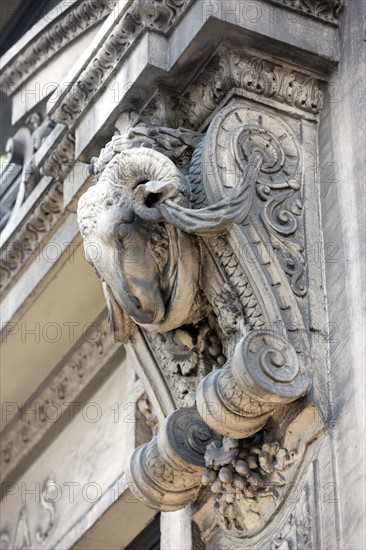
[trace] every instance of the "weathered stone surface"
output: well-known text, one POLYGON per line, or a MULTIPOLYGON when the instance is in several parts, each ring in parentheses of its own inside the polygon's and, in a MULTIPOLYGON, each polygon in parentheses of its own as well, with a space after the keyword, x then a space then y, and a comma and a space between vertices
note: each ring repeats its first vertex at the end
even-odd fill
POLYGON ((14 136, 8 141, 8 164, 3 176, 16 167, 19 189, 12 214, 3 225, 0 267, 4 294, 1 332, 3 397, 1 546, 5 548, 122 548, 161 510, 161 548, 362 549, 364 455, 362 451, 363 415, 362 261, 364 248, 361 201, 364 166, 361 43, 361 2, 258 0, 254 2, 179 0, 96 1, 63 2, 3 57, 0 80, 13 97, 14 136), (70 475, 77 483, 74 498, 53 499, 58 484, 66 488, 70 475), (104 412, 96 423, 85 422, 83 405, 104 412), (63 412, 56 423, 42 421, 50 406, 63 412), (92 482, 99 496, 94 502, 82 493, 92 482), (49 327, 62 335, 51 341, 49 327), (71 422, 68 415, 75 407, 79 412, 71 422))
MULTIPOLYGON (((204 375, 214 366, 214 371, 203 378, 196 392, 194 386, 185 391, 185 404, 196 402, 197 408, 182 409, 169 415, 159 432, 149 444, 136 450, 131 459, 128 475, 142 501, 163 511, 179 509, 198 498, 205 448, 220 447, 220 435, 233 438, 234 448, 240 449, 238 439, 251 448, 256 443, 249 438, 266 428, 271 434, 264 444, 279 450, 280 460, 264 451, 274 461, 284 462, 279 468, 285 470, 294 463, 293 473, 301 465, 303 451, 281 447, 274 435, 283 440, 297 414, 289 404, 306 395, 310 389, 313 370, 306 310, 307 298, 304 220, 306 213, 301 198, 303 160, 298 122, 293 123, 289 115, 284 118, 241 99, 228 97, 228 105, 218 110, 207 131, 196 143, 187 159, 178 148, 182 137, 179 130, 149 126, 131 128, 108 144, 95 164, 96 182, 79 201, 78 217, 87 257, 102 280, 110 313, 110 323, 116 339, 132 343, 137 329, 145 334, 157 362, 179 365, 179 370, 168 373, 161 367, 164 377, 176 393, 174 379, 179 375, 197 375, 198 371, 182 355, 184 347, 193 356, 200 326, 204 322, 216 330, 219 343, 216 359, 223 356, 223 362, 206 362, 204 375), (188 420, 184 429, 175 419, 198 413, 204 421, 188 420), (195 461, 193 441, 201 442, 201 464, 195 461), (242 247, 258 258, 256 263, 249 262, 242 252, 242 247), (178 443, 181 432, 188 433, 184 443, 178 443), (226 299, 221 303, 222 290, 226 288, 226 299), (97 246, 98 256, 91 253, 92 246, 97 246), (150 333, 160 333, 163 338, 150 337, 150 333), (240 295, 237 290, 244 286, 248 288, 240 295)), ((272 515, 281 501, 280 490, 274 503, 261 500, 255 521, 243 519, 248 513, 230 505, 219 505, 221 526, 241 536, 258 531, 272 515)), ((316 407, 307 414, 304 403, 298 403, 305 419, 303 432, 297 425, 303 449, 321 433, 321 426, 309 429, 316 407)), ((306 85, 300 85, 294 95, 274 96, 276 101, 305 105, 314 83, 309 80, 306 85)), ((244 65, 242 77, 244 83, 254 78, 250 65, 244 65)), ((266 485, 258 473, 254 472, 252 488, 266 485)), ((258 88, 265 88, 266 77, 258 70, 258 88)), ((225 465, 235 459, 234 454, 227 463, 205 462, 214 467, 223 466, 233 475, 225 465)), ((236 488, 245 495, 247 480, 236 488)), ((309 153, 316 163, 316 152, 314 148, 309 153)), ((213 487, 215 480, 210 478, 206 484, 213 487)))

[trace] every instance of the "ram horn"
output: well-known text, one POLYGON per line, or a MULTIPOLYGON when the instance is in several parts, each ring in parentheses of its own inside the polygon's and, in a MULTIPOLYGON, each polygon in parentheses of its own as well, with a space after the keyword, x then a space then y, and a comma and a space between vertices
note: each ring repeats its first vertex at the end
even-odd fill
POLYGON ((161 153, 149 148, 142 147, 125 150, 118 154, 108 163, 101 177, 100 183, 107 182, 111 185, 128 189, 134 191, 133 205, 136 212, 143 219, 155 221, 162 217, 158 205, 166 199, 170 199, 181 193, 187 194, 187 181, 180 171, 170 159, 161 153))

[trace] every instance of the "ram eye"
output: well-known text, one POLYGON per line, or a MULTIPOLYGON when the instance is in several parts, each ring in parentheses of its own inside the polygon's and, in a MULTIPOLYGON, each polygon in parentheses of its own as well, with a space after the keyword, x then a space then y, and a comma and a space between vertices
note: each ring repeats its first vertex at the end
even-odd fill
POLYGON ((131 228, 130 228, 129 224, 120 224, 118 227, 117 231, 118 239, 122 242, 125 240, 129 233, 131 228))

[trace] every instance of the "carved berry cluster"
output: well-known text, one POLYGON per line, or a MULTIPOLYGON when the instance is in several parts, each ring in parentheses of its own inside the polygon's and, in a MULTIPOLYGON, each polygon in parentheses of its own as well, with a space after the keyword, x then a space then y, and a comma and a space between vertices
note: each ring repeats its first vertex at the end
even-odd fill
POLYGON ((214 508, 228 529, 234 528, 242 531, 245 527, 243 509, 243 503, 257 502, 260 497, 270 496, 276 498, 280 495, 276 489, 285 485, 286 479, 281 473, 288 469, 296 460, 297 456, 296 450, 289 452, 276 442, 258 444, 251 438, 244 440, 235 440, 223 437, 221 447, 215 442, 210 443, 207 448, 205 458, 207 468, 202 477, 202 485, 210 487, 211 491, 216 495, 214 508))

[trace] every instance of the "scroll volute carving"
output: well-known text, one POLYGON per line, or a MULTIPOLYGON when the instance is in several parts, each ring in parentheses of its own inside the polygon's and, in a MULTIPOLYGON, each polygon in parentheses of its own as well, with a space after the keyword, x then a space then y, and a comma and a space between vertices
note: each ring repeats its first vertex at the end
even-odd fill
POLYGON ((201 487, 201 479, 205 469, 205 461, 204 457, 208 443, 215 441, 219 444, 219 438, 202 420, 195 407, 187 407, 176 411, 169 416, 162 425, 157 436, 152 439, 147 445, 142 445, 134 451, 126 474, 126 478, 135 494, 146 504, 167 511, 177 510, 195 500, 201 487))
POLYGON ((108 144, 96 162, 97 181, 79 201, 78 216, 87 257, 103 281, 115 337, 123 341, 132 340, 136 325, 144 335, 159 368, 174 392, 178 377, 197 406, 179 409, 170 415, 150 443, 136 450, 131 459, 128 476, 138 495, 146 504, 161 510, 176 510, 194 501, 206 485, 223 500, 215 508, 221 526, 243 536, 260 529, 276 510, 286 491, 283 487, 299 468, 307 445, 321 431, 306 413, 304 423, 293 424, 299 409, 292 403, 307 395, 311 384, 311 352, 299 303, 307 294, 301 187, 302 163, 299 141, 288 122, 267 110, 250 107, 246 101, 235 99, 215 116, 205 136, 179 129, 138 127, 108 144), (278 483, 270 477, 275 470, 283 481, 274 501, 266 497, 248 522, 248 500, 260 498, 254 490, 278 483), (204 370, 182 369, 179 362, 188 353, 196 354, 204 364, 204 370), (215 334, 219 344, 209 357, 202 345, 208 332, 215 334), (245 453, 258 456, 255 469, 243 465, 245 453), (239 496, 235 506, 226 486, 233 481, 239 496), (296 444, 290 444, 287 435, 296 433, 296 444), (184 376, 195 383, 184 385, 184 376), (173 155, 181 146, 182 155, 173 155))

